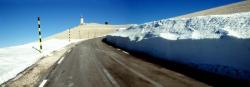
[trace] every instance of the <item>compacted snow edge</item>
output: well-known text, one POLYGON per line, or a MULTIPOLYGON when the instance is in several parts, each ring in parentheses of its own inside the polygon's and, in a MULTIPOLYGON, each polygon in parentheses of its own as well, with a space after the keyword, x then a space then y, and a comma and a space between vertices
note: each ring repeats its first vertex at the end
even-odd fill
POLYGON ((236 79, 249 80, 250 82, 250 17, 250 11, 245 13, 239 13, 227 15, 223 15, 201 16, 198 17, 186 18, 166 19, 158 21, 151 22, 140 25, 135 25, 125 30, 119 31, 110 35, 106 36, 106 40, 111 43, 117 46, 127 50, 141 52, 160 58, 189 65, 194 66, 199 69, 208 71, 214 73, 231 77, 236 79))

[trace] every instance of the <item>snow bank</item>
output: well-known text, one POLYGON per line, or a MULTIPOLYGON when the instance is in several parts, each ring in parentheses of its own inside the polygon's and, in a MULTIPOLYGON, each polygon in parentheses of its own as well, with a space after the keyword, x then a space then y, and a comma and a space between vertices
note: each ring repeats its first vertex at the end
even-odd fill
POLYGON ((249 80, 250 82, 250 11, 245 13, 239 13, 227 15, 221 15, 201 16, 189 18, 177 18, 167 19, 146 23, 145 24, 132 26, 128 29, 111 34, 106 37, 107 41, 119 47, 132 51, 136 51, 149 54, 153 56, 167 60, 189 65, 198 69, 205 70, 214 73, 231 77, 236 79, 249 80))
POLYGON ((68 40, 64 40, 53 39, 43 42, 43 52, 42 54, 33 48, 31 47, 39 48, 38 46, 38 42, 35 42, 23 45, 10 47, 4 48, 0 48, 0 84, 1 84, 10 79, 14 77, 19 73, 25 69, 33 64, 43 56, 45 55, 49 55, 52 52, 58 50, 63 47, 69 44, 68 40))

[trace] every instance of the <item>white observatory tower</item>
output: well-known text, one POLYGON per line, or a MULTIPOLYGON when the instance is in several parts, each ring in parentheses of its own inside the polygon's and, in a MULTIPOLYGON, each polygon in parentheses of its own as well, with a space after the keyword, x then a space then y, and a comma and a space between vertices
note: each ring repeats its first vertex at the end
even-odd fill
POLYGON ((83 25, 84 24, 84 20, 82 15, 80 18, 80 25, 83 25))

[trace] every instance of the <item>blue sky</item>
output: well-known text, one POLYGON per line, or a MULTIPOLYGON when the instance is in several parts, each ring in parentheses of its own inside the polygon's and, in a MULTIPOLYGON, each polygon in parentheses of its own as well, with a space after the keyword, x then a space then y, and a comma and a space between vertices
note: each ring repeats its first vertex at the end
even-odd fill
POLYGON ((219 6, 236 2, 241 0, 0 0, 0 47, 4 47, 9 46, 22 44, 34 41, 36 41, 38 37, 37 26, 37 16, 41 16, 41 27, 43 38, 65 30, 70 27, 78 25, 80 20, 80 16, 83 15, 86 22, 92 22, 103 23, 104 21, 108 21, 112 24, 139 24, 155 20, 172 17, 189 13, 219 6))

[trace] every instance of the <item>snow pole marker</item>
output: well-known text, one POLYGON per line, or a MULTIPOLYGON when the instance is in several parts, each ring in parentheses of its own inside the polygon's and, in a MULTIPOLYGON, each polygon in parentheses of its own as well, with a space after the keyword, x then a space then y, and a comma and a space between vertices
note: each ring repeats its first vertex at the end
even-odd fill
POLYGON ((80 33, 80 27, 79 29, 79 39, 81 39, 81 33, 80 35, 81 31, 80 33))
POLYGON ((69 37, 68 38, 70 43, 71 36, 70 31, 70 27, 69 29, 68 32, 69 30, 68 35, 69 37))
POLYGON ((38 17, 38 29, 39 37, 39 41, 40 51, 38 52, 42 53, 42 38, 40 26, 40 17, 38 17))
POLYGON ((88 31, 88 39, 89 37, 89 29, 88 31))

